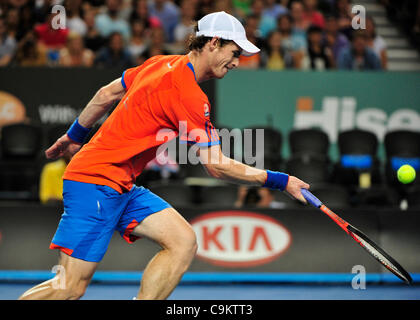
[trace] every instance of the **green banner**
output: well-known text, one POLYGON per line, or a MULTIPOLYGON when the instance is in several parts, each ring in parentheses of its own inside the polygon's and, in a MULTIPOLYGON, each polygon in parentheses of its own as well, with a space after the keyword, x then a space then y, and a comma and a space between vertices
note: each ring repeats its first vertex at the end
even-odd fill
MULTIPOLYGON (((399 129, 420 131, 420 73, 372 72, 309 72, 287 71, 281 72, 236 70, 217 82, 217 103, 216 122, 219 127, 244 128, 257 125, 271 125, 283 132, 283 156, 288 157, 287 133, 293 128, 320 128, 327 133, 332 145, 329 153, 333 159, 337 159, 337 149, 335 145, 339 131, 358 128, 374 132, 381 143, 386 132, 399 129)), ((379 151, 379 157, 384 157, 382 144, 379 151)))

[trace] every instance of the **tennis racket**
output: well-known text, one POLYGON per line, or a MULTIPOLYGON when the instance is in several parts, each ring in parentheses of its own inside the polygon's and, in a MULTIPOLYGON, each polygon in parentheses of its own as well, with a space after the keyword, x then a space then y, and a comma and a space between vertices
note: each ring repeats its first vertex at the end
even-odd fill
POLYGON ((396 261, 375 243, 363 233, 340 217, 327 207, 307 189, 301 189, 302 194, 309 204, 319 209, 326 214, 335 222, 351 237, 360 245, 379 262, 391 272, 407 284, 412 284, 412 279, 408 272, 396 261))

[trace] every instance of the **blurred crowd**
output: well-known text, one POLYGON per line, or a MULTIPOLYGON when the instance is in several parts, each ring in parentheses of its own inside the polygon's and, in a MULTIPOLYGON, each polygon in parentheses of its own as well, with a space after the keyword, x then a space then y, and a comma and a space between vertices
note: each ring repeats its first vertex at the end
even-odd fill
POLYGON ((374 20, 367 16, 365 29, 352 29, 353 16, 351 0, 164 0, 3 0, 0 4, 0 66, 120 67, 125 68, 141 64, 151 56, 162 54, 187 54, 187 40, 193 32, 193 22, 211 12, 224 11, 236 16, 244 24, 248 39, 262 49, 260 53, 251 57, 241 57, 240 68, 278 70, 288 69, 311 70, 341 69, 354 70, 378 70, 387 69, 386 44, 383 38, 376 33, 374 20), (54 28, 54 21, 63 24, 61 12, 52 10, 56 4, 65 9, 65 28, 54 28))

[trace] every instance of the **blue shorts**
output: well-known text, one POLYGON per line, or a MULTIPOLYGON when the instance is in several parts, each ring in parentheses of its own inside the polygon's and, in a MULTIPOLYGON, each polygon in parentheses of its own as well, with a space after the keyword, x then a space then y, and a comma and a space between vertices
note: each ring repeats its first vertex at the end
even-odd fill
POLYGON ((87 261, 98 262, 103 258, 113 234, 116 229, 128 243, 132 243, 139 238, 130 234, 137 225, 146 217, 162 210, 171 207, 168 203, 144 187, 135 186, 128 192, 122 194, 107 186, 99 185, 68 180, 63 180, 63 187, 64 212, 50 246, 51 249, 59 249, 70 256, 87 261))

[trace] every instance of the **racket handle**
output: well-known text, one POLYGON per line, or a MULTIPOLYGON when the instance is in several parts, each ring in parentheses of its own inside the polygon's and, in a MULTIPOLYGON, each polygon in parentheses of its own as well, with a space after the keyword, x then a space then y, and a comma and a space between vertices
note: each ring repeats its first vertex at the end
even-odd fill
POLYGON ((322 203, 319 199, 312 194, 309 190, 302 188, 301 191, 302 195, 303 195, 307 202, 314 206, 314 207, 319 208, 321 207, 322 203))

